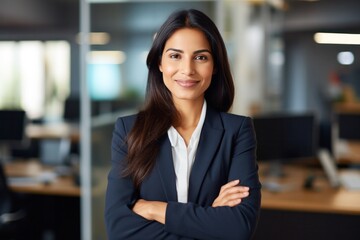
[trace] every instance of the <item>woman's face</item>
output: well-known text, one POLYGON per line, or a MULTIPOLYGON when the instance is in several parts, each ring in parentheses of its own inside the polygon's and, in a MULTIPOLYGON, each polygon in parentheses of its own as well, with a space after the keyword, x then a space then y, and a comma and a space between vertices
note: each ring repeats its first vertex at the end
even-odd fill
POLYGON ((210 45, 203 32, 197 29, 185 28, 175 31, 167 41, 164 48, 159 68, 162 73, 164 83, 172 94, 174 102, 178 102, 182 100, 199 101, 204 99, 204 93, 210 85, 214 69, 214 62, 212 56, 210 45))

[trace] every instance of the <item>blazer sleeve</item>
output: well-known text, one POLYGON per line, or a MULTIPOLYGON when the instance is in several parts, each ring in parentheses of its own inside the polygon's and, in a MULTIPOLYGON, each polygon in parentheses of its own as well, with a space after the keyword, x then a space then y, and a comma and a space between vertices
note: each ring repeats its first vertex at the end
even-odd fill
POLYGON ((121 175, 123 163, 127 153, 127 147, 125 141, 126 136, 129 130, 124 123, 124 119, 120 118, 116 122, 113 134, 111 151, 112 155, 111 162, 112 166, 108 175, 108 183, 105 204, 105 219, 107 235, 109 240, 122 239, 171 239, 178 239, 179 237, 174 234, 165 232, 164 229, 164 225, 154 221, 149 221, 134 213, 131 208, 137 198, 133 184, 130 178, 122 177, 121 175))
POLYGON ((233 140, 233 150, 231 156, 231 162, 228 181, 240 178, 241 185, 250 186, 250 195, 246 198, 238 205, 234 207, 219 207, 203 206, 193 203, 187 203, 169 202, 167 207, 166 216, 165 230, 172 233, 177 234, 191 238, 200 239, 250 239, 255 231, 259 214, 261 201, 261 186, 258 175, 258 168, 256 162, 256 143, 255 134, 251 118, 245 118, 239 129, 235 140, 233 140))

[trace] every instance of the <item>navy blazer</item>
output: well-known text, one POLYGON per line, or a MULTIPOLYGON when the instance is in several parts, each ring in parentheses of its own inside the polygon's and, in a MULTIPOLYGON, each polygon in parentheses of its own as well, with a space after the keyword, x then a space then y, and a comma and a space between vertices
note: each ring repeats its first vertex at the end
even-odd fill
POLYGON ((139 196, 135 194, 135 189, 130 178, 121 177, 122 163, 127 153, 127 148, 125 140, 135 121, 136 115, 119 118, 115 125, 112 142, 112 167, 108 176, 108 184, 106 197, 105 218, 107 232, 109 240, 120 239, 134 239, 138 240, 149 239, 159 240, 168 239, 250 239, 255 230, 260 210, 261 194, 261 185, 259 181, 256 159, 256 142, 254 129, 251 118, 226 113, 217 112, 208 107, 204 124, 202 130, 194 164, 191 171, 188 194, 188 203, 177 203, 176 177, 172 159, 172 151, 170 142, 166 134, 160 140, 161 147, 153 169, 143 182, 141 186, 139 196), (241 185, 250 187, 250 195, 235 207, 210 207, 219 193, 221 186, 234 179, 239 179, 241 185), (131 206, 139 198, 150 200, 167 202, 166 217, 166 223, 162 224, 155 221, 150 221, 132 212, 131 206))

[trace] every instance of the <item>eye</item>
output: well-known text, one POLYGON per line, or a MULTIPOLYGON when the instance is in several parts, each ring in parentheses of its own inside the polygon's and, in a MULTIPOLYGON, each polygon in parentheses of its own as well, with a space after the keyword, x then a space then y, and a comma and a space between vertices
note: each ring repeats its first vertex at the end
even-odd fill
POLYGON ((208 57, 204 55, 197 55, 199 56, 195 56, 195 60, 204 61, 208 60, 208 57))
POLYGON ((180 59, 180 54, 176 53, 173 53, 169 55, 169 58, 172 59, 180 59))

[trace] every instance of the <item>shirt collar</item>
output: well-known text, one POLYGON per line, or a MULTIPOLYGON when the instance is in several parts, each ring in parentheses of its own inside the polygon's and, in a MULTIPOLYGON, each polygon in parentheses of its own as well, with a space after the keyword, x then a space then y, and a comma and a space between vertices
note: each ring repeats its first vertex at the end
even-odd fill
MULTIPOLYGON (((200 137, 201 130, 203 126, 205 119, 206 114, 207 106, 206 100, 204 100, 200 117, 199 121, 196 128, 195 129, 190 140, 190 145, 192 141, 192 140, 200 137)), ((168 130, 168 136, 172 147, 173 147, 177 146, 178 142, 178 138, 181 137, 177 131, 172 125, 168 130)))

